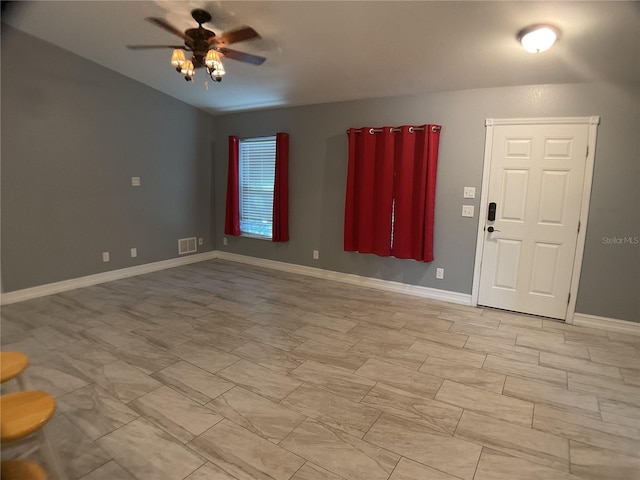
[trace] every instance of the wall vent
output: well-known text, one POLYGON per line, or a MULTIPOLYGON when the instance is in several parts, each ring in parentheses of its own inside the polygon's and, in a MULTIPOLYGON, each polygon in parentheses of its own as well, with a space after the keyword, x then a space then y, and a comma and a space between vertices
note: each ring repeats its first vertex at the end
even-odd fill
POLYGON ((197 237, 192 237, 188 238, 178 239, 178 254, 180 255, 197 252, 197 237))

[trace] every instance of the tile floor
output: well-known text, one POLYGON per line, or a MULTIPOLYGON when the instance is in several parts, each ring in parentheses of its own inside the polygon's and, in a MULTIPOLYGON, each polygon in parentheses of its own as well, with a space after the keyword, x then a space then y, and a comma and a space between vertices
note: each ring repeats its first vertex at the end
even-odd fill
POLYGON ((569 325, 543 319, 416 298, 221 261, 209 261, 2 307, 2 348, 23 351, 32 357, 27 380, 57 397, 58 413, 49 426, 70 480, 252 479, 301 480, 455 480, 503 480, 640 479, 640 337, 569 325))

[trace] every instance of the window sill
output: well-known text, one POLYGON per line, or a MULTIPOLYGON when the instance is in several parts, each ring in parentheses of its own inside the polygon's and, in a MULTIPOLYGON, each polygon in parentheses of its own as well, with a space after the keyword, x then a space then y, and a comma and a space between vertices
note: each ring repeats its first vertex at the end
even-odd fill
POLYGON ((260 240, 272 242, 272 237, 268 237, 254 234, 245 233, 241 233, 240 237, 260 240))

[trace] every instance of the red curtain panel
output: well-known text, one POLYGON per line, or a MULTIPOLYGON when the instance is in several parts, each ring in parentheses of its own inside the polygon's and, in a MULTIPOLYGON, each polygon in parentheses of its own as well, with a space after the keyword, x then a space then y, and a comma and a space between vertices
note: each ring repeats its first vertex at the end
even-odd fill
POLYGON ((280 132, 276 136, 275 180, 274 188, 272 238, 272 242, 286 242, 289 240, 288 219, 288 167, 289 145, 289 134, 280 132))
POLYGON ((346 198, 344 244, 345 250, 411 259, 428 262, 433 260, 433 229, 435 205, 435 186, 440 129, 438 125, 349 129, 348 133, 349 143, 349 157, 346 198))
POLYGON ((225 229, 224 231, 226 235, 238 236, 241 234, 240 229, 239 194, 239 137, 235 136, 229 136, 228 149, 229 156, 228 161, 227 193, 226 200, 225 229))
POLYGON ((391 249, 393 183, 387 179, 393 180, 393 139, 393 134, 388 130, 379 134, 362 134, 351 128, 348 132, 349 138, 349 157, 346 206, 345 213, 345 228, 344 245, 346 251, 358 251, 362 253, 372 253, 382 256, 390 256, 391 249))

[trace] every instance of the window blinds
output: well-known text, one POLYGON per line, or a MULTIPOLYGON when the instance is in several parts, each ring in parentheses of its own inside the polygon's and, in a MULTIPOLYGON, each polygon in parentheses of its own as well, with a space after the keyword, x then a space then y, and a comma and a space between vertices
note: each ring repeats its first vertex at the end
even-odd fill
POLYGON ((242 139, 239 143, 239 172, 240 194, 240 229, 243 234, 254 235, 271 238, 272 234, 275 169, 276 136, 242 139))

